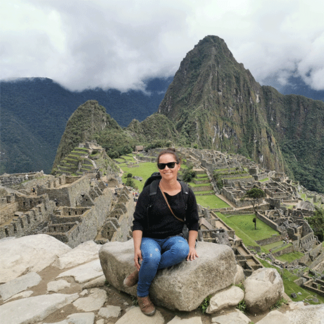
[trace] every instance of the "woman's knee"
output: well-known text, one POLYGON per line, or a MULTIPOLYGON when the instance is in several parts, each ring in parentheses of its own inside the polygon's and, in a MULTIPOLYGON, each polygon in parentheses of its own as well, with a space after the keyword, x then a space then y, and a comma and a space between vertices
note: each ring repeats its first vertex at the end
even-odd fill
POLYGON ((181 237, 178 237, 173 243, 172 248, 171 246, 171 251, 181 259, 182 259, 186 258, 189 252, 189 246, 187 241, 181 237))
POLYGON ((152 250, 154 251, 148 251, 142 252, 143 262, 149 266, 153 266, 158 265, 161 259, 161 254, 159 250, 157 249, 152 250))

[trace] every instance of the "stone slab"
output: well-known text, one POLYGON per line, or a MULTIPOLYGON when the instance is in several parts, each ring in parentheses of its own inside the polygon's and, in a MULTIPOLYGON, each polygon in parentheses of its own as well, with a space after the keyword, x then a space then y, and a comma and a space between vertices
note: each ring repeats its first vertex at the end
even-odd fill
POLYGON ((78 310, 84 311, 86 312, 99 310, 107 300, 107 295, 106 291, 98 288, 93 288, 90 292, 89 296, 82 298, 77 299, 73 304, 78 310))
POLYGON ((68 315, 66 319, 60 322, 52 323, 43 323, 46 324, 93 324, 95 319, 95 314, 93 313, 75 313, 75 314, 68 315))
POLYGON ((166 324, 202 324, 202 322, 201 317, 194 317, 187 319, 181 319, 180 317, 176 316, 171 320, 171 321, 166 324))
POLYGON ((106 282, 106 279, 104 275, 103 275, 99 277, 83 284, 82 289, 86 289, 100 287, 104 286, 106 282))
POLYGON ((30 297, 33 293, 33 291, 27 290, 28 291, 24 291, 13 296, 7 300, 7 302, 14 299, 19 298, 25 298, 30 297))
POLYGON ((157 310, 155 314, 152 316, 147 316, 142 313, 139 307, 133 307, 120 318, 115 324, 165 324, 165 323, 164 319, 161 313, 157 310))
POLYGON ((87 263, 71 269, 60 274, 57 278, 68 277, 74 277, 75 281, 79 283, 84 283, 91 280, 101 276, 103 275, 103 272, 100 263, 99 259, 87 263))
POLYGON ((33 235, 10 239, 9 240, 5 239, 0 240, 0 283, 4 283, 18 277, 24 273, 31 272, 39 272, 51 264, 61 255, 66 253, 72 249, 70 247, 49 235, 41 234, 33 235))
POLYGON ((291 323, 289 317, 286 315, 276 310, 269 312, 264 318, 257 322, 257 324, 289 324, 291 323))
POLYGON ((117 306, 112 306, 111 305, 104 307, 100 308, 98 315, 105 318, 109 319, 111 317, 119 317, 121 314, 121 307, 117 306))
POLYGON ((211 323, 222 324, 248 324, 250 323, 250 319, 248 317, 238 310, 234 310, 236 311, 229 313, 225 315, 216 316, 212 318, 211 323))
POLYGON ((42 320, 57 310, 69 304, 78 298, 78 293, 74 294, 59 294, 43 295, 21 299, 9 302, 5 304, 0 306, 0 313, 1 323, 10 324, 19 324, 36 323, 42 320))
POLYGON ((312 305, 301 307, 298 308, 292 311, 289 311, 285 313, 288 317, 290 321, 290 323, 285 323, 288 324, 324 324, 324 305, 322 304, 320 305, 312 305))
POLYGON ((210 303, 206 311, 207 314, 211 314, 219 311, 225 308, 238 305, 240 301, 244 300, 244 294, 243 290, 236 286, 233 286, 229 288, 219 292, 212 296, 210 300, 210 303))
POLYGON ((53 281, 49 282, 47 285, 47 292, 57 292, 62 289, 70 287, 71 284, 66 281, 67 280, 59 279, 61 280, 53 281))
POLYGON ((31 272, 27 274, 9 281, 6 283, 2 285, 0 285, 0 294, 3 300, 6 300, 15 295, 31 287, 33 287, 39 284, 42 279, 36 272, 31 272))
POLYGON ((77 246, 77 247, 62 255, 58 258, 54 265, 60 269, 64 269, 77 266, 78 265, 89 262, 95 259, 99 259, 99 253, 98 255, 101 245, 96 244, 92 241, 87 241, 77 246))

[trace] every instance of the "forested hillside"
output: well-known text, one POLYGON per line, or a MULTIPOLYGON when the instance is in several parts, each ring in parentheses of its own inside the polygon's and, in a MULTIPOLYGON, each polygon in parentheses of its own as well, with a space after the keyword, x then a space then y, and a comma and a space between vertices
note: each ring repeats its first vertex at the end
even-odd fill
POLYGON ((91 99, 97 100, 105 107, 107 112, 124 128, 134 119, 142 121, 156 111, 172 78, 166 79, 156 79, 148 80, 146 84, 147 95, 140 91, 134 91, 122 92, 112 89, 105 91, 101 89, 87 90, 80 92, 71 92, 49 79, 35 78, 33 79, 23 79, 13 82, 0 82, 1 103, 0 156, 0 174, 5 172, 12 173, 43 169, 46 173, 50 172, 60 140, 69 118, 78 106, 91 99))

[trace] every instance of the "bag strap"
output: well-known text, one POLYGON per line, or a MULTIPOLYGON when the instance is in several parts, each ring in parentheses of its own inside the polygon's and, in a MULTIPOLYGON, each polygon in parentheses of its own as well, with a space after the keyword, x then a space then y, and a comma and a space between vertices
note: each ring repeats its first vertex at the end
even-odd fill
POLYGON ((181 219, 176 216, 170 206, 166 197, 160 184, 159 185, 159 186, 161 190, 161 192, 169 209, 174 217, 178 220, 182 222, 183 222, 185 221, 181 219))

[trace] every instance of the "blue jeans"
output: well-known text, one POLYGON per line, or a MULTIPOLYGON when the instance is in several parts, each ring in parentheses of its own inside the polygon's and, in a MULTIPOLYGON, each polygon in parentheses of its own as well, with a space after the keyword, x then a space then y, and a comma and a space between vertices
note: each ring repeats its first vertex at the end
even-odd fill
POLYGON ((175 236, 165 239, 156 239, 144 237, 142 238, 141 247, 141 251, 143 260, 141 264, 137 289, 137 295, 140 297, 145 297, 149 295, 149 288, 158 270, 173 266, 183 261, 187 256, 189 252, 189 246, 187 241, 182 236, 175 236))

